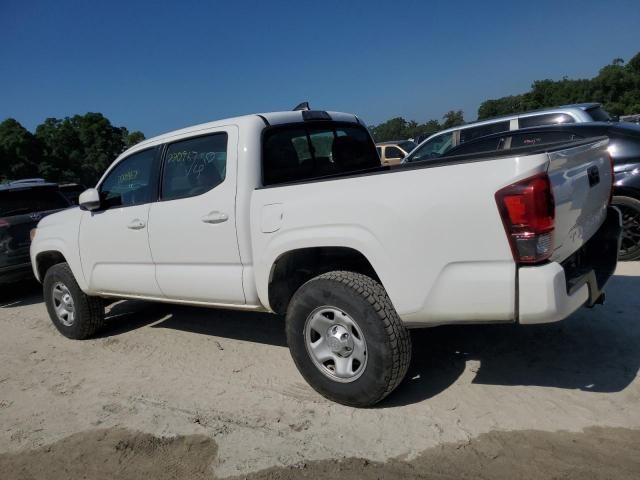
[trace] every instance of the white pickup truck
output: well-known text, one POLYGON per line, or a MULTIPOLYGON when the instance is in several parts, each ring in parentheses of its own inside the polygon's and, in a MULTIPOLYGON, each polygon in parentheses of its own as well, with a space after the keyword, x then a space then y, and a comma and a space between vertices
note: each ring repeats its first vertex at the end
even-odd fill
POLYGON ((620 213, 609 206, 613 173, 604 138, 496 153, 393 167, 381 166, 375 146, 362 120, 351 114, 310 110, 243 116, 187 128, 144 141, 120 155, 96 185, 81 195, 80 206, 44 218, 32 233, 31 259, 35 276, 43 283, 46 306, 54 324, 64 336, 76 339, 90 338, 104 323, 105 298, 130 298, 211 307, 273 312, 286 315, 286 333, 292 357, 304 378, 322 395, 349 406, 371 406, 385 397, 402 381, 411 360, 410 328, 459 323, 536 323, 560 321, 582 306, 602 302, 602 288, 615 268, 620 232, 620 213))

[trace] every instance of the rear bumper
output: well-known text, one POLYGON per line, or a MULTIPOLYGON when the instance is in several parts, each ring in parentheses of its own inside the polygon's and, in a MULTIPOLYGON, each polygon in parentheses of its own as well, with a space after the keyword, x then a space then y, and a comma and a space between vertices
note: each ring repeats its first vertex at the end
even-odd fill
POLYGON ((605 221, 598 231, 583 247, 561 263, 553 262, 540 266, 520 268, 518 272, 518 319, 521 324, 533 324, 555 322, 565 318, 584 305, 593 306, 602 296, 604 287, 616 268, 621 231, 621 220, 619 210, 609 207, 605 221))

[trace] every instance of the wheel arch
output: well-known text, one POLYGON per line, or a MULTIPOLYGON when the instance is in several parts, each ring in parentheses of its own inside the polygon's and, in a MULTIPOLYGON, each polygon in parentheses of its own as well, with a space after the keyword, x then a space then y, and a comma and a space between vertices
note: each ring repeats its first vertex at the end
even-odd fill
POLYGON ((351 247, 337 246, 315 246, 289 250, 279 255, 271 265, 268 284, 268 305, 271 310, 279 314, 284 314, 292 297, 299 287, 316 276, 335 270, 349 271, 362 274, 372 278, 378 282, 382 283, 377 272, 368 258, 360 251, 351 247))
POLYGON ((39 281, 43 281, 47 271, 53 266, 60 263, 69 263, 63 253, 58 250, 46 250, 38 253, 35 258, 35 272, 39 281))

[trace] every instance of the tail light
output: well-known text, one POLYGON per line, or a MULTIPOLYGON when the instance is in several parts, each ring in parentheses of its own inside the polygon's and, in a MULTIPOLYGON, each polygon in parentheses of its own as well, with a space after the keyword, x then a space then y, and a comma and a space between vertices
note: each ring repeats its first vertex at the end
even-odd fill
POLYGON ((7 227, 11 226, 10 225, 10 223, 6 220, 2 218, 0 218, 0 228, 7 227))
POLYGON ((549 179, 546 172, 526 179, 503 188, 495 194, 497 204, 515 261, 520 264, 533 264, 541 262, 549 258, 553 250, 553 237, 555 210, 554 200, 549 179))

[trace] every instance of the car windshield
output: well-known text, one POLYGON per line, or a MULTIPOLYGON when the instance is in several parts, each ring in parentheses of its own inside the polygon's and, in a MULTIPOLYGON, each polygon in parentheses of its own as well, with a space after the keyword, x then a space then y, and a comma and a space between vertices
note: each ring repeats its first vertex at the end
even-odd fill
POLYGON ((70 205, 68 202, 55 188, 46 188, 42 187, 38 188, 13 189, 4 191, 0 191, 0 217, 5 217, 66 208, 70 205))
POLYGON ((453 133, 449 132, 435 137, 425 142, 416 149, 412 154, 407 157, 406 162, 414 162, 438 158, 452 148, 453 144, 453 133))
POLYGON ((410 141, 406 141, 398 143, 398 146, 408 153, 412 151, 417 145, 414 142, 410 141))
POLYGON ((587 110, 587 112, 594 121, 600 121, 607 122, 612 120, 610 116, 607 111, 602 108, 603 107, 597 106, 599 107, 594 107, 587 110))

